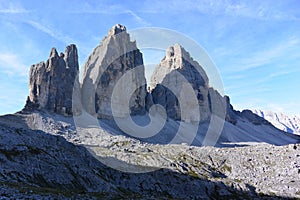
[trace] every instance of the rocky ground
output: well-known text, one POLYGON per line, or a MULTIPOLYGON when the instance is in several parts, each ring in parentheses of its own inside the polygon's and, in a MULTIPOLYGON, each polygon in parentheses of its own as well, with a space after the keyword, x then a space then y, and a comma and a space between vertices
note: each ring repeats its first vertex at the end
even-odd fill
POLYGON ((0 177, 1 187, 0 191, 1 199, 12 199, 26 198, 35 199, 46 198, 50 199, 79 198, 143 198, 148 199, 160 197, 165 199, 208 198, 236 198, 240 199, 251 198, 300 198, 300 144, 293 144, 282 146, 277 146, 266 144, 259 144, 243 147, 229 148, 199 147, 184 145, 163 145, 144 143, 137 140, 120 135, 111 135, 107 129, 86 128, 80 131, 76 131, 71 118, 43 113, 32 113, 5 116, 0 118, 0 177))

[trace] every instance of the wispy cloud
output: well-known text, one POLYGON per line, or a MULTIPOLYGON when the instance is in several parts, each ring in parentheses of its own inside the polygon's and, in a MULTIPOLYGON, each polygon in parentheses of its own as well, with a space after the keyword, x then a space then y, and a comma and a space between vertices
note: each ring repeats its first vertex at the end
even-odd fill
POLYGON ((24 8, 19 4, 15 4, 11 2, 2 2, 4 1, 0 2, 0 13, 3 14, 15 14, 28 13, 31 11, 24 9, 26 8, 24 8))
POLYGON ((281 103, 272 103, 272 102, 256 98, 247 98, 247 100, 239 102, 239 103, 233 105, 235 109, 240 110, 248 109, 252 109, 269 110, 275 112, 280 112, 292 115, 299 115, 300 111, 300 109, 297 103, 293 102, 281 103))
MULTIPOLYGON (((268 75, 267 78, 269 79, 277 77, 279 77, 290 74, 294 73, 296 71, 292 71, 288 70, 289 71, 281 71, 273 73, 268 75)), ((298 69, 297 73, 299 71, 298 69)))
POLYGON ((131 10, 127 10, 126 13, 128 13, 134 17, 136 21, 138 21, 141 25, 146 26, 150 26, 151 24, 144 19, 142 18, 134 12, 131 10))
POLYGON ((70 37, 58 31, 51 27, 44 25, 41 24, 35 21, 30 20, 25 22, 34 28, 47 34, 57 40, 62 42, 66 44, 72 43, 76 43, 76 41, 70 37))
MULTIPOLYGON (((268 82, 276 78, 282 79, 286 79, 286 76, 295 73, 299 73, 299 69, 295 69, 293 70, 283 70, 274 72, 262 77, 257 77, 251 81, 246 81, 246 82, 241 79, 237 78, 232 80, 234 84, 231 84, 225 87, 225 91, 231 95, 232 97, 247 96, 251 96, 255 94, 255 95, 259 96, 259 93, 268 92, 273 90, 273 85, 268 82)), ((247 80, 250 78, 245 77, 243 79, 247 80)))
MULTIPOLYGON (((300 48, 299 47, 300 40, 299 39, 295 37, 291 37, 286 41, 280 43, 265 50, 260 51, 248 56, 247 58, 242 58, 234 59, 232 63, 232 67, 228 70, 233 71, 243 71, 263 66, 272 63, 276 59, 283 58, 287 55, 291 58, 296 51, 297 53, 296 48, 300 48)), ((297 54, 299 57, 298 53, 297 54)))
MULTIPOLYGON (((249 92, 250 88, 249 90, 250 87, 246 85, 241 85, 239 86, 230 86, 226 88, 225 89, 226 92, 229 92, 226 94, 229 94, 231 98, 248 97, 254 96, 254 94, 251 92, 249 92)), ((263 86, 259 85, 252 91, 255 91, 255 96, 257 96, 258 99, 260 94, 271 91, 273 90, 266 86, 263 86)))
POLYGON ((280 103, 282 104, 266 102, 263 101, 263 103, 257 104, 259 102, 256 102, 252 104, 251 109, 255 109, 268 110, 275 112, 279 112, 291 115, 298 115, 300 112, 300 108, 298 108, 298 104, 296 103, 291 102, 287 103, 280 103), (264 105, 263 107, 261 106, 264 105))
POLYGON ((68 13, 77 14, 96 14, 113 15, 128 14, 134 18, 140 25, 145 26, 149 26, 152 25, 143 18, 136 12, 123 6, 118 4, 109 5, 103 4, 99 4, 96 6, 92 6, 91 4, 87 3, 85 3, 82 7, 76 10, 73 10, 67 11, 68 13))
POLYGON ((212 15, 219 16, 217 15, 229 16, 250 18, 264 20, 299 20, 299 18, 291 13, 288 13, 283 10, 282 11, 280 6, 274 7, 274 1, 259 1, 255 2, 227 0, 226 1, 204 0, 186 1, 188 0, 174 0, 166 2, 167 1, 153 0, 148 0, 145 4, 144 9, 140 12, 158 13, 162 13, 166 12, 171 13, 185 12, 194 11, 204 14, 212 15), (164 6, 167 4, 168 6, 164 6))
POLYGON ((0 53, 0 68, 2 72, 3 74, 3 72, 9 76, 19 76, 26 77, 28 73, 28 69, 30 69, 25 65, 24 65, 17 55, 10 53, 0 53))

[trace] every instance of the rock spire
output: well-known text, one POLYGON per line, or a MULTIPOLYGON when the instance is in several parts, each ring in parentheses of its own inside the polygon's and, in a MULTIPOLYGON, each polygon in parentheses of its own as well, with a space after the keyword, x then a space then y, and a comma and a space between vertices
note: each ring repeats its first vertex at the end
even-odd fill
POLYGON ((73 87, 76 82, 79 83, 78 78, 79 65, 78 64, 78 54, 76 46, 72 44, 66 47, 65 53, 58 54, 55 48, 52 48, 49 59, 45 62, 41 62, 37 64, 31 66, 29 76, 29 95, 25 106, 25 110, 38 109, 43 109, 60 114, 68 115, 72 115, 72 97, 73 87))

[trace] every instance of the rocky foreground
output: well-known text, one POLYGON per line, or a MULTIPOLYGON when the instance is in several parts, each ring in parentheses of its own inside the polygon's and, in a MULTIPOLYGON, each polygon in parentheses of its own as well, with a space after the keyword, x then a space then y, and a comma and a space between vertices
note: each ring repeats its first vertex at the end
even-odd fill
POLYGON ((300 144, 294 144, 283 146, 260 144, 244 147, 229 148, 199 147, 184 145, 163 145, 143 143, 137 140, 120 135, 112 135, 104 127, 100 133, 91 128, 77 133, 71 118, 43 113, 31 113, 4 116, 0 117, 0 178, 1 186, 0 195, 9 198, 60 198, 146 198, 183 199, 234 198, 238 199, 253 198, 300 198, 299 182, 300 178, 300 144), (123 166, 121 172, 119 166, 123 166))

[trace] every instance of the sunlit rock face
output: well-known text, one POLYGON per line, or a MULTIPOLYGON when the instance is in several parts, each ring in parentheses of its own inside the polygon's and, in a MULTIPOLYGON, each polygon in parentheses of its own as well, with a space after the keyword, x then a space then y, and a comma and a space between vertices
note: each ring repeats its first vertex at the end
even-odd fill
POLYGON ((60 114, 69 115, 73 115, 72 108, 72 98, 73 88, 74 84, 79 85, 78 74, 79 67, 78 62, 78 55, 76 46, 72 44, 66 47, 65 53, 58 54, 55 48, 52 49, 50 55, 49 59, 45 62, 41 62, 37 64, 31 66, 30 70, 29 79, 29 96, 25 106, 25 110, 36 109, 43 109, 60 114))
MULTIPOLYGON (((122 100, 125 95, 130 95, 131 99, 128 105, 123 105, 129 107, 131 114, 143 114, 145 110, 146 82, 144 70, 142 54, 137 47, 135 42, 130 41, 130 37, 126 30, 125 26, 117 24, 109 31, 107 36, 102 41, 100 45, 95 48, 93 52, 89 57, 85 65, 83 78, 82 91, 82 102, 83 106, 88 113, 96 115, 99 118, 109 118, 113 117, 111 99, 112 101, 112 95, 117 83, 124 74, 129 71, 132 70, 129 76, 127 76, 126 84, 120 85, 119 83, 121 93, 116 95, 116 100, 118 104, 128 104, 122 100), (135 89, 133 94, 127 94, 131 89, 135 89)), ((119 110, 115 110, 114 117, 124 117, 124 111, 120 108, 119 110)))
POLYGON ((209 80, 204 70, 190 55, 183 47, 178 44, 176 44, 167 49, 166 54, 154 71, 151 80, 150 88, 153 103, 162 105, 166 110, 168 117, 177 120, 182 120, 193 121, 194 116, 191 112, 198 112, 194 114, 200 113, 200 121, 208 120, 210 118, 212 111, 212 105, 211 96, 218 96, 221 104, 225 102, 223 98, 216 91, 209 87, 209 80), (186 119, 182 110, 189 110, 188 114, 190 119, 186 119), (193 98, 195 99, 195 103, 188 102, 193 98), (186 87, 190 87, 190 91, 189 93, 186 87), (183 98, 187 99, 185 104, 183 98))

